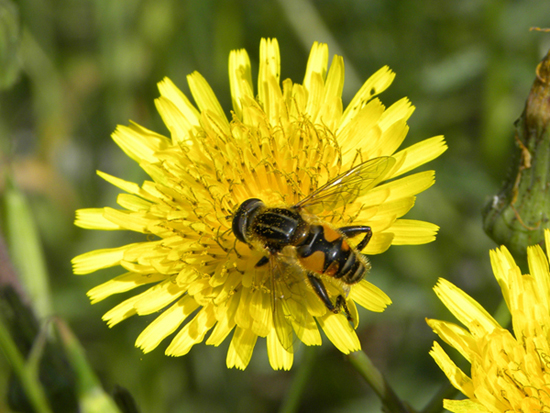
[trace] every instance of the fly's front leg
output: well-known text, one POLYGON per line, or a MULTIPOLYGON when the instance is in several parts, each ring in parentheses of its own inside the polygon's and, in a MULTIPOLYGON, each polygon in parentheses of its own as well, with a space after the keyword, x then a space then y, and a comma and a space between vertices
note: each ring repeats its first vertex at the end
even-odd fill
POLYGON ((267 256, 263 256, 255 265, 256 268, 261 267, 268 263, 269 262, 269 258, 267 256))
POLYGON ((372 236, 372 229, 368 226, 345 226, 347 227, 342 227, 338 229, 341 233, 345 235, 346 237, 351 238, 361 234, 365 234, 365 237, 359 243, 356 247, 357 251, 362 251, 366 247, 372 236))
POLYGON ((353 324, 353 320, 350 313, 346 303, 345 298, 341 295, 338 296, 334 305, 329 296, 325 286, 321 280, 311 273, 308 273, 308 278, 311 285, 314 291, 325 305, 327 309, 336 314, 340 313, 343 308, 347 318, 349 322, 353 324))

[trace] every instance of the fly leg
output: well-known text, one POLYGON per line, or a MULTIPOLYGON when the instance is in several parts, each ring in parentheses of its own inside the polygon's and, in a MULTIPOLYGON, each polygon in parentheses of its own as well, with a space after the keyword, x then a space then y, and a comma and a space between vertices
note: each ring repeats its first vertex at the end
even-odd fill
POLYGON ((353 320, 350 313, 346 303, 345 298, 339 294, 334 305, 329 296, 325 286, 321 280, 311 273, 308 273, 308 278, 311 285, 314 291, 329 310, 336 314, 339 314, 343 308, 347 318, 349 322, 353 324, 353 320))
POLYGON ((267 256, 263 256, 255 265, 256 268, 261 267, 268 263, 269 262, 269 258, 267 256))
POLYGON ((345 226, 347 227, 342 227, 338 229, 341 233, 345 235, 346 237, 351 238, 360 234, 365 234, 365 237, 359 243, 356 247, 357 251, 362 251, 366 247, 372 236, 372 229, 368 226, 345 226))

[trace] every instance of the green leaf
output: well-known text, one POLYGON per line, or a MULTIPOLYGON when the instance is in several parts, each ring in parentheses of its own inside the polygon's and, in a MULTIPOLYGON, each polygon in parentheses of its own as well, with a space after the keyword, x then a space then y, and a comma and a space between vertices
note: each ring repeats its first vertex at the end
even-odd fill
POLYGON ((11 258, 29 295, 38 319, 42 319, 52 314, 52 310, 48 276, 41 244, 37 228, 28 203, 24 195, 11 181, 7 186, 4 196, 4 217, 7 241, 11 258))

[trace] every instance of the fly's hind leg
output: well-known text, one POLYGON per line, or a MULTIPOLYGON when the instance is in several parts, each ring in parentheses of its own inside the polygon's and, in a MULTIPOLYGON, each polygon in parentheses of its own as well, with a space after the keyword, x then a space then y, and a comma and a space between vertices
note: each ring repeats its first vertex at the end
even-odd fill
POLYGON ((366 247, 372 236, 372 229, 368 226, 348 226, 337 229, 347 237, 350 238, 364 233, 365 237, 359 243, 356 247, 357 251, 362 251, 366 247))
POLYGON ((325 286, 321 280, 311 273, 308 273, 308 278, 311 285, 314 291, 318 296, 327 308, 329 310, 336 314, 339 314, 343 308, 344 311, 349 322, 353 324, 353 320, 350 313, 346 303, 345 299, 342 295, 338 295, 335 303, 333 304, 329 296, 325 286))

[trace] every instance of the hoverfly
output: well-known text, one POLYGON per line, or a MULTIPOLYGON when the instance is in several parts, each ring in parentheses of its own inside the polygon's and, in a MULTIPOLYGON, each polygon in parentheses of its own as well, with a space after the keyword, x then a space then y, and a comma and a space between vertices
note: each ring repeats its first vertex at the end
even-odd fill
MULTIPOLYGON (((293 278, 297 282, 306 282, 328 310, 336 314, 343 310, 349 322, 354 323, 344 297, 341 293, 332 300, 323 280, 329 278, 339 280, 343 291, 349 294, 349 286, 361 281, 370 268, 369 262, 361 252, 367 245, 372 236, 372 231, 369 226, 357 225, 336 228, 316 216, 315 211, 333 211, 350 203, 384 180, 396 162, 393 157, 379 157, 360 164, 334 178, 291 207, 285 208, 276 207, 272 208, 266 206, 262 200, 255 198, 248 199, 242 202, 233 216, 232 230, 238 241, 248 244, 251 249, 263 249, 266 254, 254 266, 260 268, 269 264, 269 273, 268 277, 271 281, 273 319, 275 326, 289 327, 289 316, 277 311, 276 301, 292 295, 293 287, 287 280, 293 278), (354 249, 348 242, 348 238, 364 235, 354 249)), ((276 328, 280 343, 286 348, 291 346, 292 342, 278 334, 280 329, 276 328)), ((296 328, 296 324, 306 321, 293 319, 292 325, 296 328)), ((294 299, 295 304, 301 299, 294 299)), ((302 304, 302 310, 306 311, 302 304)))

